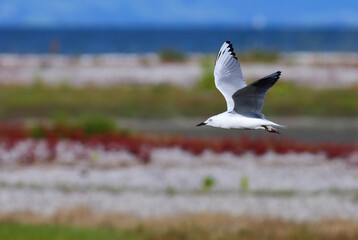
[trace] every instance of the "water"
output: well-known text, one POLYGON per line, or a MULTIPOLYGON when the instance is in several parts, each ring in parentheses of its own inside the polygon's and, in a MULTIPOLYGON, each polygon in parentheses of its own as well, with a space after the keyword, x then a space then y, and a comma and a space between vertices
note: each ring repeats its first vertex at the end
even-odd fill
POLYGON ((242 51, 257 49, 263 50, 291 52, 292 51, 340 51, 347 52, 351 51, 358 52, 358 29, 352 30, 347 29, 343 30, 336 29, 322 30, 289 30, 285 29, 267 30, 213 29, 157 29, 151 30, 147 29, 143 30, 117 29, 0 29, 0 53, 40 54, 51 53, 71 54, 75 55, 80 54, 119 53, 148 53, 157 52, 165 48, 172 48, 183 52, 208 53, 215 53, 224 40, 231 40, 236 47, 242 51))

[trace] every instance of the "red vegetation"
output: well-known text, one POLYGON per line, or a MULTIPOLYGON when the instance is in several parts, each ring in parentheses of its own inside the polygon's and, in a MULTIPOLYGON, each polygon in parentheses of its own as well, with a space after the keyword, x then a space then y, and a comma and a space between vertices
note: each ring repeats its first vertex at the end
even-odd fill
MULTIPOLYGON (((61 126, 47 127, 40 127, 36 130, 41 134, 34 136, 33 132, 25 127, 13 125, 6 125, 2 124, 0 127, 0 144, 5 147, 11 149, 17 142, 31 138, 45 140, 53 158, 55 157, 55 148, 58 141, 65 139, 76 141, 90 148, 95 148, 100 147, 105 150, 125 150, 137 156, 144 162, 149 162, 152 148, 167 148, 178 147, 195 155, 199 155, 206 150, 210 150, 216 153, 230 152, 237 155, 249 152, 260 155, 270 151, 280 154, 291 153, 310 153, 314 154, 321 153, 325 154, 329 158, 337 158, 335 157, 346 158, 353 154, 358 152, 358 144, 312 143, 299 142, 282 138, 278 139, 269 137, 263 138, 251 138, 247 137, 214 139, 210 138, 194 138, 131 134, 118 132, 92 135, 86 135, 82 130, 78 129, 61 126)), ((28 157, 31 158, 31 152, 28 157)))

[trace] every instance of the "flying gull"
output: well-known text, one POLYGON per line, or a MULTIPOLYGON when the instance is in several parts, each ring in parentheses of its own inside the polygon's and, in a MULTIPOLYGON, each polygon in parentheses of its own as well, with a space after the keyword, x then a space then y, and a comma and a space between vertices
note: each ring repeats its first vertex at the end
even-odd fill
POLYGON ((230 129, 261 129, 273 133, 279 133, 276 128, 286 129, 288 127, 267 120, 261 112, 264 102, 264 98, 268 89, 272 87, 277 81, 281 74, 280 70, 274 73, 247 85, 243 77, 240 65, 230 41, 226 41, 222 46, 217 56, 214 72, 215 80, 215 85, 224 97, 227 103, 227 111, 211 117, 205 121, 198 124, 195 126, 201 126, 206 125, 219 128, 230 129))

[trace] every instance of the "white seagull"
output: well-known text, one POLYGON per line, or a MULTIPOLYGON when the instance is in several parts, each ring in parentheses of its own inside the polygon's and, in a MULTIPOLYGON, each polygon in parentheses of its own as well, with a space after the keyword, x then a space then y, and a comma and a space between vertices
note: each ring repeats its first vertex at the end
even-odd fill
POLYGON ((264 102, 264 98, 267 90, 273 86, 279 78, 281 74, 280 70, 274 73, 247 85, 243 77, 240 65, 230 41, 226 41, 222 46, 217 56, 214 72, 215 80, 215 85, 224 97, 227 103, 227 111, 211 117, 205 121, 198 124, 196 126, 206 125, 219 128, 230 129, 261 129, 273 133, 279 133, 276 128, 287 129, 287 127, 267 120, 261 112, 264 102))

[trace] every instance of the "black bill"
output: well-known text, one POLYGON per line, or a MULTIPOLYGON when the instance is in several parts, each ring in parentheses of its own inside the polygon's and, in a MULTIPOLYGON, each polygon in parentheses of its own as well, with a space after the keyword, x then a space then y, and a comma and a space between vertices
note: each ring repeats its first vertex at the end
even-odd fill
POLYGON ((206 125, 206 123, 202 122, 196 125, 197 127, 200 126, 206 125))

